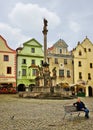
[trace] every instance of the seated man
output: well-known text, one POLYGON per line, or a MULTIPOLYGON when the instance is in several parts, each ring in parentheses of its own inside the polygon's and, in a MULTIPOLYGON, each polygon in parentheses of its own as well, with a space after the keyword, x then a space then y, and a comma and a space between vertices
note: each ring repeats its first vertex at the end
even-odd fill
POLYGON ((79 97, 77 100, 78 101, 72 104, 75 106, 76 106, 78 111, 84 111, 85 113, 85 117, 88 118, 89 118, 89 111, 85 106, 85 105, 80 99, 79 97))

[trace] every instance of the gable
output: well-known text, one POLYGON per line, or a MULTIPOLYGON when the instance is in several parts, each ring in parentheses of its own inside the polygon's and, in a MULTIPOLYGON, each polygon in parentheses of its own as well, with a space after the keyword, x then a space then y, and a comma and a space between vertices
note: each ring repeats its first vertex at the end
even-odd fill
POLYGON ((83 44, 79 42, 78 43, 75 49, 74 48, 72 52, 74 56, 75 59, 75 57, 80 58, 86 58, 87 54, 87 52, 85 46, 81 45, 83 44))
POLYGON ((67 48, 68 46, 64 40, 60 39, 54 44, 54 47, 63 48, 67 48))
POLYGON ((89 48, 93 48, 93 45, 91 41, 86 37, 81 44, 84 48, 88 49, 89 48))
POLYGON ((33 56, 44 56, 43 49, 42 51, 42 46, 39 42, 34 39, 32 39, 28 41, 23 44, 23 48, 21 48, 21 50, 17 53, 20 55, 33 56), (34 50, 34 52, 31 51, 34 50))
POLYGON ((42 47, 42 46, 38 41, 33 38, 33 39, 30 40, 24 43, 23 46, 29 46, 38 47, 42 47))
POLYGON ((82 51, 86 53, 90 50, 89 49, 93 50, 93 44, 87 37, 80 43, 79 41, 75 49, 74 48, 72 52, 74 53, 74 54, 78 52, 78 51, 82 51))
POLYGON ((0 51, 5 52, 14 52, 16 50, 11 49, 7 44, 6 40, 0 35, 0 51))

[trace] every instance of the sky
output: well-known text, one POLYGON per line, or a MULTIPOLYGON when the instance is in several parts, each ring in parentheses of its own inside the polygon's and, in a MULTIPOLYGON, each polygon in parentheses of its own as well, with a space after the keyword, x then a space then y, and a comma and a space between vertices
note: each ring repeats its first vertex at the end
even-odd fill
POLYGON ((86 35, 93 44, 93 0, 8 0, 0 0, 0 34, 7 42, 8 46, 14 50, 23 45, 23 43, 33 38, 35 38, 38 42, 44 46, 44 37, 42 32, 43 28, 43 19, 46 18, 48 22, 48 26, 47 27, 48 31, 47 36, 47 47, 51 47, 54 44, 60 39, 64 40, 68 46, 68 50, 71 50, 77 46, 78 41, 82 42, 86 37, 86 35))

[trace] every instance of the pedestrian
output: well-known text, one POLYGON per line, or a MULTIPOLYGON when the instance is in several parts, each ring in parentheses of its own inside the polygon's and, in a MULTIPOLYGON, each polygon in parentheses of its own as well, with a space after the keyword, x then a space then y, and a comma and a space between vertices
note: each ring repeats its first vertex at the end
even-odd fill
POLYGON ((76 106, 78 111, 84 111, 85 113, 85 118, 89 118, 89 112, 88 107, 87 109, 85 105, 80 99, 79 97, 77 100, 78 101, 72 104, 75 106, 76 106))

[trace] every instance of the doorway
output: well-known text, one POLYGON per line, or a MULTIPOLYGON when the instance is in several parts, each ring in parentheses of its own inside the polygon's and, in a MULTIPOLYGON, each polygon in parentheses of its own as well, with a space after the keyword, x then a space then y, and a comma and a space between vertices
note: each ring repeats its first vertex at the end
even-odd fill
POLYGON ((90 98, 92 95, 92 87, 90 85, 88 88, 88 94, 90 98))
POLYGON ((25 85, 23 84, 19 84, 18 87, 18 91, 25 91, 25 85))

